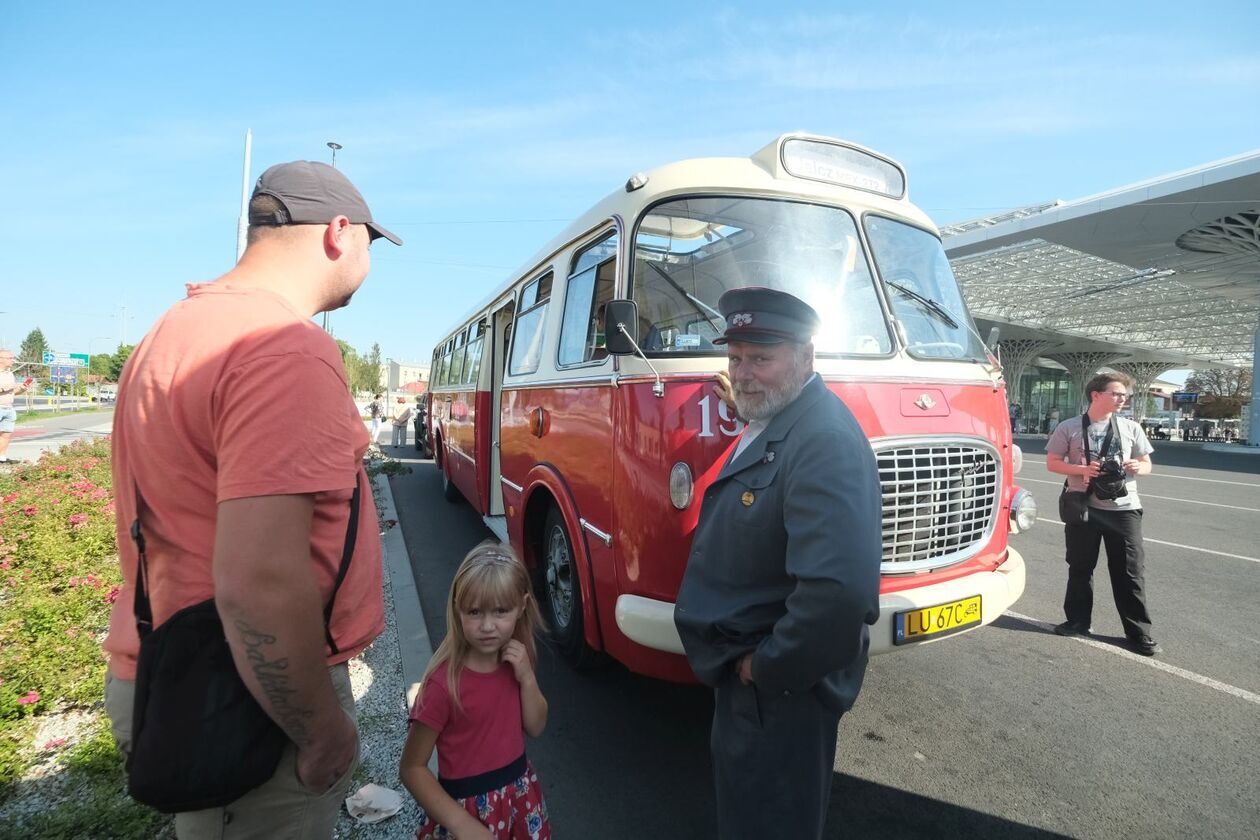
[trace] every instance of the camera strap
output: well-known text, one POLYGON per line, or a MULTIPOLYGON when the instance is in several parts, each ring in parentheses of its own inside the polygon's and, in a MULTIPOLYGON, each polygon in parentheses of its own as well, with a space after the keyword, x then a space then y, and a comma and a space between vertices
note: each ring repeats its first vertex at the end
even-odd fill
MULTIPOLYGON (((1097 456, 1100 461, 1107 457, 1107 454, 1113 440, 1119 437, 1119 432, 1114 414, 1110 417, 1108 428, 1097 456)), ((1091 454, 1089 442, 1089 428, 1091 424, 1088 412, 1081 416, 1082 428, 1082 440, 1087 465, 1091 459, 1091 454)))

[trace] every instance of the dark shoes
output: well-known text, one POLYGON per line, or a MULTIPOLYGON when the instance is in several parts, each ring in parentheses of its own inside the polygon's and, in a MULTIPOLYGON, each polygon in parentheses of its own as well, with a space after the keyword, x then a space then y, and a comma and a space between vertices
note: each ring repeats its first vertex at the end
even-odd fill
POLYGON ((1069 620, 1057 625, 1053 628, 1055 633, 1061 636, 1069 637, 1082 636, 1088 636, 1092 632, 1091 628, 1079 622, 1069 620))
POLYGON ((1144 656, 1152 656, 1164 652, 1158 643, 1148 636, 1143 636, 1129 640, 1130 646, 1134 652, 1144 656))

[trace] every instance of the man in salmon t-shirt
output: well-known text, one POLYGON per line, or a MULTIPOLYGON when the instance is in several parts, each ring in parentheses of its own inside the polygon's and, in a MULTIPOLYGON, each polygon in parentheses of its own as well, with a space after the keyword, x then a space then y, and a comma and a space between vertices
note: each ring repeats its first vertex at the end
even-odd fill
POLYGON ((138 554, 129 530, 137 511, 146 546, 147 588, 155 628, 182 608, 213 598, 242 681, 290 740, 273 778, 224 807, 181 813, 175 818, 179 837, 330 836, 358 759, 358 740, 347 663, 382 631, 381 551, 374 506, 361 461, 370 441, 349 390, 338 346, 311 319, 315 314, 345 306, 369 273, 369 243, 380 236, 400 245, 400 239, 376 225, 360 193, 340 172, 324 164, 298 161, 271 167, 260 177, 250 202, 248 246, 235 268, 211 283, 188 285, 188 296, 163 314, 132 354, 120 379, 112 442, 118 545, 125 582, 112 613, 105 649, 111 657, 105 699, 120 748, 130 748, 138 637, 134 607, 138 554), (324 612, 341 565, 355 485, 360 487, 359 522, 348 570, 336 593, 326 641, 324 612))

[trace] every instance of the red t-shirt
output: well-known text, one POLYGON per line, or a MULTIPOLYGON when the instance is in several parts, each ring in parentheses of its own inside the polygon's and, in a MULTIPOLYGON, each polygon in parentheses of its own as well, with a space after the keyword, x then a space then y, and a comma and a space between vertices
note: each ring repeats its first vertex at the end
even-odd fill
POLYGON ((136 511, 132 488, 138 487, 148 510, 141 524, 146 541, 150 599, 155 626, 180 609, 213 597, 212 559, 218 502, 268 495, 313 494, 316 502, 311 535, 311 562, 323 601, 328 599, 339 567, 349 518, 349 502, 356 481, 361 488, 358 535, 348 573, 337 595, 330 628, 340 653, 327 652, 330 666, 355 656, 383 630, 381 547, 374 501, 361 461, 370 439, 351 396, 337 344, 277 293, 214 283, 188 286, 188 296, 161 317, 128 359, 119 384, 112 438, 117 537, 124 584, 113 610, 105 650, 111 655, 110 670, 117 678, 134 679, 139 643, 132 609, 138 556, 129 532, 136 511))
POLYGON ((504 663, 492 673, 480 673, 465 667, 460 674, 459 695, 462 712, 456 710, 450 700, 447 665, 442 665, 428 678, 409 715, 409 721, 422 723, 439 733, 436 744, 440 776, 447 779, 470 777, 502 768, 521 756, 525 751, 520 688, 510 664, 504 663))

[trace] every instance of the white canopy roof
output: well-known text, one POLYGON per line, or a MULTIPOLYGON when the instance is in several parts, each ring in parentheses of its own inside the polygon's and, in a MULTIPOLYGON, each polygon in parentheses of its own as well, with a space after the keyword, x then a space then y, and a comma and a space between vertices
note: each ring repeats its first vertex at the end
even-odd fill
POLYGON ((1058 201, 941 228, 947 253, 976 319, 1000 324, 1003 337, 1040 338, 1057 342, 1052 352, 1100 350, 1122 352, 1132 361, 1168 361, 1172 367, 1251 366, 1260 301, 1260 155, 1258 151, 1071 202, 1058 201))

